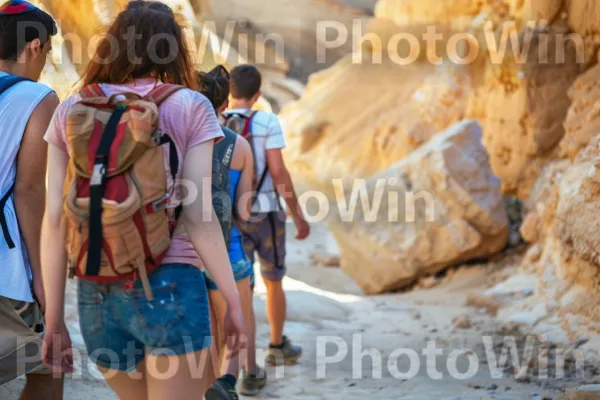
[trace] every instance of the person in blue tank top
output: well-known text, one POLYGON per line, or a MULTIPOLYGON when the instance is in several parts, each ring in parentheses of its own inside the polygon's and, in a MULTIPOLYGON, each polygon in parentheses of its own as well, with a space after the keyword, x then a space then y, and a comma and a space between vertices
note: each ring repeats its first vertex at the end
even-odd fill
MULTIPOLYGON (((233 222, 229 235, 228 252, 241 300, 248 333, 248 347, 242 370, 240 393, 247 396, 256 396, 266 384, 266 372, 256 365, 256 355, 255 336, 256 326, 253 305, 252 283, 253 273, 253 266, 244 252, 242 235, 233 222)), ((235 388, 240 368, 239 356, 230 359, 222 332, 227 309, 226 304, 215 283, 207 276, 207 284, 209 288, 215 340, 219 360, 213 360, 216 368, 222 376, 216 380, 205 396, 207 400, 220 400, 239 399, 235 388)), ((250 145, 245 139, 227 128, 223 128, 225 138, 222 143, 227 143, 228 135, 235 135, 233 151, 228 171, 233 220, 247 221, 250 216, 252 183, 254 171, 254 162, 250 145)), ((229 93, 228 73, 224 67, 220 66, 208 73, 200 73, 201 92, 211 101, 218 115, 227 108, 229 93)), ((219 143, 215 147, 215 153, 219 154, 219 147, 219 143)))
POLYGON ((58 97, 52 89, 38 82, 52 48, 51 37, 57 34, 57 26, 52 16, 25 0, 0 1, 0 149, 0 255, 2 270, 0 277, 0 322, 3 332, 0 336, 0 386, 22 375, 26 375, 26 384, 20 396, 21 400, 45 399, 50 400, 62 400, 64 380, 62 374, 52 375, 49 370, 42 368, 41 346, 42 336, 45 331, 43 317, 46 297, 42 283, 40 233, 45 206, 47 145, 42 138, 59 102, 58 97))

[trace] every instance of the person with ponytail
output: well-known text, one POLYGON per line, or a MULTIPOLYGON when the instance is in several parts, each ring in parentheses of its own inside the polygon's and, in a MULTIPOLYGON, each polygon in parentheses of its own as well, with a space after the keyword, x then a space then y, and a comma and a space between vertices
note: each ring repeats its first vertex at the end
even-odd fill
MULTIPOLYGON (((217 144, 213 156, 213 205, 221 222, 228 247, 229 257, 240 296, 248 335, 248 346, 242 370, 241 394, 248 396, 256 396, 266 384, 266 372, 256 365, 255 320, 252 291, 253 267, 244 253, 241 233, 236 226, 236 222, 247 221, 250 216, 252 192, 252 179, 254 172, 254 161, 249 143, 243 137, 223 126, 224 140, 217 144)), ((215 351, 212 352, 215 372, 223 376, 217 379, 206 395, 207 400, 234 400, 238 398, 235 388, 240 369, 241 355, 232 357, 225 345, 223 326, 226 310, 226 303, 222 294, 207 272, 207 283, 210 295, 215 351)), ((219 65, 208 73, 198 72, 198 85, 200 92, 210 100, 218 117, 227 108, 229 93, 229 74, 225 67, 219 65)))

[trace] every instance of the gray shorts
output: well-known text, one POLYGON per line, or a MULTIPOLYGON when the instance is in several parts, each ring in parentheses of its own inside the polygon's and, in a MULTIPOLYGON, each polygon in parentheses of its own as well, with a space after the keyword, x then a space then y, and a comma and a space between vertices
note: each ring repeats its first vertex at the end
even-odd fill
POLYGON ((43 331, 43 319, 37 303, 27 303, 6 298, 0 296, 0 385, 25 374, 32 373, 50 373, 41 367, 41 343, 43 331))
POLYGON ((286 253, 286 214, 284 209, 276 212, 253 214, 248 222, 239 223, 239 229, 243 236, 244 251, 253 265, 255 258, 255 253, 257 253, 261 268, 261 275, 266 279, 272 281, 281 281, 286 273, 285 259, 286 253))

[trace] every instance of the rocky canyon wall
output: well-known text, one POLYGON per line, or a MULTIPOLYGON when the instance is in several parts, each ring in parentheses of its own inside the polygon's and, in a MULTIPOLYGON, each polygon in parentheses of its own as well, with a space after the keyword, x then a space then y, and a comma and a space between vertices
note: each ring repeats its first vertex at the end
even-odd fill
MULTIPOLYGON (((352 194, 352 181, 363 178, 373 194, 374 184, 381 177, 401 177, 407 174, 397 166, 410 169, 421 165, 417 155, 436 145, 443 154, 447 146, 439 140, 444 131, 467 119, 477 121, 482 129, 482 143, 488 154, 487 159, 470 165, 483 171, 490 167, 501 184, 474 184, 478 191, 496 199, 503 195, 517 197, 524 201, 529 215, 522 230, 523 237, 534 244, 531 257, 551 261, 553 267, 538 274, 548 277, 549 285, 556 289, 558 281, 567 286, 577 277, 584 277, 591 291, 599 261, 593 252, 595 225, 592 209, 596 173, 576 155, 597 135, 597 81, 600 71, 596 65, 597 5, 593 1, 507 0, 457 0, 447 1, 379 0, 360 51, 347 56, 332 68, 312 76, 302 98, 281 111, 290 145, 286 156, 297 179, 324 192, 333 204, 340 201, 331 182, 338 180, 345 183, 344 199, 352 194), (441 61, 435 62, 422 34, 432 27, 446 36, 434 46, 435 54, 442 54, 441 61), (406 40, 393 42, 400 57, 389 57, 390 41, 399 33, 417 38, 409 47, 406 40), (450 37, 467 32, 470 38, 455 46, 456 52, 450 53, 450 37), (415 44, 420 44, 410 63, 399 65, 398 61, 415 52, 415 44), (563 181, 560 173, 570 170, 571 181, 563 181), (373 62, 373 56, 384 52, 382 62, 373 62), (575 198, 569 198, 566 193, 582 193, 575 198), (581 183, 584 170, 588 178, 581 183), (473 54, 469 62, 461 62, 473 54)), ((340 228, 338 215, 329 219, 342 250, 342 267, 369 293, 403 287, 424 274, 435 272, 459 260, 487 256, 502 249, 506 241, 506 236, 488 241, 495 244, 473 256, 465 248, 437 263, 430 247, 417 245, 430 229, 423 221, 392 223, 386 218, 366 222, 359 210, 353 222, 340 228)), ((448 178, 431 179, 422 177, 423 182, 434 183, 426 189, 416 183, 413 188, 433 194, 449 190, 448 178)), ((450 196, 435 204, 442 210, 454 209, 458 200, 450 196)), ((495 214, 493 202, 476 202, 486 211, 479 216, 495 214)), ((497 233, 506 229, 506 219, 495 218, 497 233)), ((466 230, 454 230, 453 239, 467 237, 466 230)), ((490 237, 481 225, 473 229, 481 237, 490 237)), ((473 183, 464 173, 455 179, 473 183)), ((390 204, 383 204, 382 216, 390 211, 390 204)), ((429 245, 444 247, 430 236, 429 245)), ((474 194, 467 191, 463 200, 474 194)))
MULTIPOLYGON (((313 4, 312 0, 285 4, 278 2, 284 8, 266 9, 257 3, 237 2, 215 2, 208 0, 163 0, 180 15, 182 24, 187 27, 189 46, 195 56, 195 62, 198 70, 209 70, 219 63, 230 67, 247 62, 256 63, 264 74, 264 99, 259 107, 278 110, 282 106, 300 96, 304 85, 289 76, 292 63, 300 71, 299 76, 304 78, 317 67, 306 68, 314 59, 301 51, 300 46, 316 36, 316 17, 327 10, 332 17, 337 10, 340 14, 339 20, 351 26, 352 16, 365 19, 367 11, 330 0, 323 0, 313 4), (279 35, 284 42, 283 50, 279 51, 276 40, 271 40, 273 34, 279 35), (291 29, 291 19, 304 28, 291 29), (288 15, 290 20, 286 22, 280 19, 281 15, 288 15), (287 27, 288 30, 277 31, 275 27, 287 27), (305 10, 304 14, 299 14, 295 10, 305 10)), ((92 55, 99 36, 120 10, 127 4, 127 0, 97 0, 82 2, 71 0, 35 0, 34 2, 48 11, 59 21, 60 33, 54 40, 55 51, 42 80, 56 88, 63 99, 77 87, 78 76, 84 69, 92 55)), ((337 57, 350 50, 342 48, 331 57, 337 57)))

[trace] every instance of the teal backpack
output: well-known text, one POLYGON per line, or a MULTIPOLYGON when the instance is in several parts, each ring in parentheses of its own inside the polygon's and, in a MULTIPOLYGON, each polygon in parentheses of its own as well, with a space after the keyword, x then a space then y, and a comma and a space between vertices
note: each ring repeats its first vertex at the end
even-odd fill
POLYGON ((220 223, 226 244, 229 245, 233 220, 233 206, 236 199, 231 199, 231 189, 229 173, 237 138, 237 134, 228 128, 222 127, 224 138, 214 146, 213 155, 212 188, 212 193, 213 207, 220 223))

